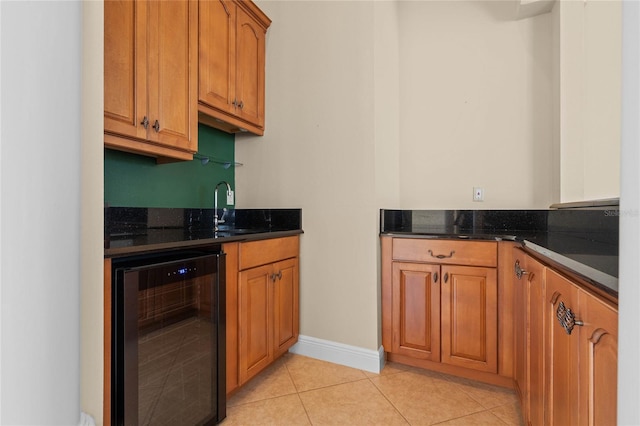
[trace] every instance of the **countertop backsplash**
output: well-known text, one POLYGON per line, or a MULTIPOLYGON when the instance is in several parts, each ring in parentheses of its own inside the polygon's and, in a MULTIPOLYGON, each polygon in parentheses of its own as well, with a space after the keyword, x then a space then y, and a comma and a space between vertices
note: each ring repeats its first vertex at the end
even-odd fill
POLYGON ((529 210, 380 210, 380 234, 412 236, 431 236, 441 238, 470 238, 521 241, 524 246, 568 267, 608 291, 617 294, 618 288, 618 265, 619 211, 617 206, 605 206, 598 208, 529 210))

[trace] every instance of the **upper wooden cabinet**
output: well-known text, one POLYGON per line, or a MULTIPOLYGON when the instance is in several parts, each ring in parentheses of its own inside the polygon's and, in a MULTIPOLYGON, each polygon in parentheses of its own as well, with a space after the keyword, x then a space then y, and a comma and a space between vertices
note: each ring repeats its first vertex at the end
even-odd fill
POLYGON ((104 91, 105 147, 163 158, 189 160, 197 150, 197 25, 198 2, 192 0, 169 1, 108 1, 104 3, 105 35, 104 91))
POLYGON ((199 59, 198 100, 199 120, 206 124, 230 133, 248 131, 261 136, 264 132, 265 110, 265 43, 266 33, 271 21, 261 10, 250 1, 232 0, 213 0, 199 2, 199 59))

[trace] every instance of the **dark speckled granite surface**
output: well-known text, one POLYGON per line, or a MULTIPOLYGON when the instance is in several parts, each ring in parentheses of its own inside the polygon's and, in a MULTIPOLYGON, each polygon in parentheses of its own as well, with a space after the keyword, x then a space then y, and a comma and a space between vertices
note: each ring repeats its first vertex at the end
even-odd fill
POLYGON ((618 257, 619 215, 617 207, 592 209, 530 210, 381 210, 380 215, 381 221, 380 228, 381 234, 428 237, 512 240, 522 242, 525 247, 542 255, 568 268, 600 286, 606 291, 617 295, 618 287, 618 257))
POLYGON ((219 217, 225 221, 219 224, 219 232, 214 232, 213 227, 214 209, 143 208, 107 207, 105 211, 105 221, 104 240, 105 256, 112 257, 159 250, 221 244, 226 242, 284 236, 302 233, 302 209, 235 209, 219 211, 219 217))

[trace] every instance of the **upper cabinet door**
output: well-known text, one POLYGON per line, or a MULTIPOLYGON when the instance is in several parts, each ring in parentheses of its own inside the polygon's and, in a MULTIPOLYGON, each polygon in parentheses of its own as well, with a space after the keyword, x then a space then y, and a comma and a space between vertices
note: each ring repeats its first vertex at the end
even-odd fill
POLYGON ((236 92, 238 116, 247 121, 259 127, 264 127, 264 104, 265 82, 265 41, 266 33, 243 9, 237 8, 237 42, 236 47, 237 51, 236 92))
POLYGON ((165 1, 108 1, 104 3, 105 17, 104 115, 105 147, 156 157, 189 160, 197 150, 197 2, 193 0, 165 1))
POLYGON ((146 139, 147 131, 142 123, 147 113, 147 48, 147 3, 139 1, 109 1, 104 4, 104 126, 105 132, 111 132, 132 138, 146 139))
POLYGON ((151 2, 149 10, 150 17, 148 53, 149 63, 148 71, 149 81, 149 93, 148 91, 150 126, 149 139, 163 145, 194 152, 197 150, 197 55, 197 2, 189 0, 151 2))
POLYGON ((259 135, 264 134, 265 96, 265 45, 266 31, 272 21, 251 1, 229 0, 200 1, 199 10, 199 78, 198 99, 199 121, 216 128, 232 133, 246 131, 259 135))
POLYGON ((199 2, 199 61, 198 92, 199 100, 212 107, 217 108, 230 114, 234 114, 236 55, 235 51, 236 39, 236 6, 232 1, 218 0, 199 2))

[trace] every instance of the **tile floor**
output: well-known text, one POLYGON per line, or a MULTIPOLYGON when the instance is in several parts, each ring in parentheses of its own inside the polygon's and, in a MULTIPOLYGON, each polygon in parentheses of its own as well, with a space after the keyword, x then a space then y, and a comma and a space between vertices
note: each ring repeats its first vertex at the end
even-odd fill
POLYGON ((298 355, 288 353, 229 398, 227 408, 227 418, 222 422, 221 426, 267 424, 276 425, 507 425, 522 425, 521 414, 515 393, 511 390, 388 362, 381 374, 375 374, 298 355))

